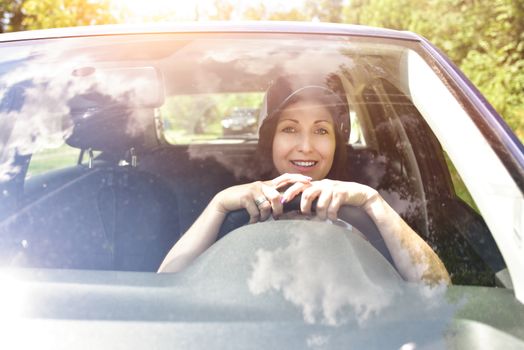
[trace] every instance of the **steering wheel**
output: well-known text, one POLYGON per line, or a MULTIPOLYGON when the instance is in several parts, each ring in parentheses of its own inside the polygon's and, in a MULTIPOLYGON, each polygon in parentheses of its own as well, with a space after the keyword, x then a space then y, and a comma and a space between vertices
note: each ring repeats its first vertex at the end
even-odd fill
MULTIPOLYGON (((338 218, 350 224, 364 235, 373 246, 393 265, 393 261, 391 255, 382 237, 378 228, 374 222, 362 208, 349 205, 344 205, 339 209, 338 218)), ((250 218, 248 213, 245 209, 229 212, 219 230, 218 240, 228 233, 240 227, 248 224, 250 218)), ((283 212, 286 213, 292 211, 300 211, 301 193, 290 201, 285 203, 283 207, 283 212)), ((317 200, 313 200, 311 211, 314 213, 316 209, 317 200)))

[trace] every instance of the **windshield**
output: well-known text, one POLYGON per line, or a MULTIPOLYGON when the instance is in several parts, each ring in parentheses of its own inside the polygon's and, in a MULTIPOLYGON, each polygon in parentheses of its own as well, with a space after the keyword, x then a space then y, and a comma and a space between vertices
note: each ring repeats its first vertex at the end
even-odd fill
MULTIPOLYGON (((455 284, 495 285, 495 274, 506 267, 488 227, 459 170, 468 165, 447 153, 455 146, 433 130, 440 119, 426 107, 432 102, 416 72, 417 68, 435 74, 412 42, 389 39, 320 35, 250 34, 158 34, 75 38, 20 43, 0 46, 0 133, 1 137, 0 176, 3 196, 0 205, 0 260, 5 267, 25 267, 138 271, 156 271, 168 251, 196 219, 216 193, 229 186, 260 180, 260 170, 255 164, 266 91, 280 76, 313 75, 327 80, 336 79, 347 107, 345 118, 351 132, 344 141, 347 157, 344 162, 350 180, 367 185, 375 189, 442 259, 455 284)), ((468 113, 455 101, 465 119, 468 113)))

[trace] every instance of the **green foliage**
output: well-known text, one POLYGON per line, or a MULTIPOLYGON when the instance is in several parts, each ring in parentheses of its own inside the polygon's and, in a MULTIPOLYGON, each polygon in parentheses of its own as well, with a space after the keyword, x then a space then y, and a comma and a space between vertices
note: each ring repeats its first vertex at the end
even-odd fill
POLYGON ((96 1, 84 0, 24 0, 23 9, 25 16, 23 23, 26 29, 37 29, 76 26, 87 25, 115 23, 115 19, 110 12, 110 4, 109 0, 100 0, 96 1))
POLYGON ((296 8, 291 8, 287 10, 283 11, 273 11, 267 8, 263 3, 258 3, 260 4, 253 5, 244 10, 243 14, 243 18, 247 20, 260 20, 283 21, 305 21, 309 20, 308 16, 303 10, 296 8))
POLYGON ((484 1, 462 0, 435 0, 423 2, 412 0, 355 0, 344 9, 343 20, 350 23, 370 25, 416 32, 424 36, 441 49, 460 67, 516 132, 520 139, 524 140, 524 0, 500 0, 484 1))
POLYGON ((335 23, 342 21, 342 15, 343 5, 342 0, 305 0, 305 4, 304 6, 306 17, 324 22, 328 22, 335 23))
POLYGON ((477 28, 478 32, 477 36, 478 40, 461 62, 461 67, 464 71, 488 98, 498 111, 505 116, 507 122, 517 133, 521 140, 524 139, 524 0, 501 0, 491 4, 492 16, 495 20, 490 20, 486 17, 486 21, 477 28))
POLYGON ((352 3, 344 9, 343 17, 343 21, 347 23, 361 24, 397 29, 403 28, 407 22, 411 22, 411 17, 415 15, 415 8, 417 13, 424 4, 415 0, 358 0, 350 2, 352 3))
POLYGON ((24 0, 0 0, 0 33, 12 31, 18 31, 24 29, 22 23, 24 16, 22 11, 22 7, 24 0))
POLYGON ((342 0, 305 0, 302 7, 288 7, 284 10, 274 10, 266 7, 263 2, 255 3, 247 8, 243 14, 243 18, 249 20, 267 20, 290 21, 309 21, 316 20, 326 22, 341 22, 342 18, 343 2, 342 0))

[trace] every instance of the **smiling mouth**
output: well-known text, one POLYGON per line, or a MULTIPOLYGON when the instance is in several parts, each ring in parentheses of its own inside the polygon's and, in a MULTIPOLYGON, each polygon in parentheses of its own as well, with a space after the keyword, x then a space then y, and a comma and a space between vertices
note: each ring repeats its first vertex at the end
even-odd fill
POLYGON ((315 161, 291 161, 292 164, 296 166, 303 167, 312 167, 314 166, 319 162, 315 161))

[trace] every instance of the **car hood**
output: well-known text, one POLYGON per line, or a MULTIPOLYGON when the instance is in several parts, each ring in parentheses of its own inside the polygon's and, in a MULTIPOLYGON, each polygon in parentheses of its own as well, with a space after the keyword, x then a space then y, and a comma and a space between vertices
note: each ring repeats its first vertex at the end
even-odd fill
MULTIPOLYGON (((257 263, 276 257, 273 263, 290 264, 282 255, 293 243, 291 236, 282 247, 280 227, 274 222, 257 228, 242 228, 231 237, 225 236, 223 244, 216 244, 187 269, 177 274, 136 273, 132 272, 25 269, 2 270, 2 321, 6 336, 0 341, 1 347, 78 348, 222 348, 348 348, 463 348, 524 347, 524 332, 519 328, 524 322, 524 307, 516 301, 511 290, 484 287, 446 286, 431 287, 403 282, 386 261, 373 258, 364 262, 363 279, 354 273, 348 283, 343 276, 320 270, 325 276, 319 281, 305 276, 305 280, 286 272, 274 275, 269 279, 260 279, 260 275, 272 270, 257 271, 257 263), (267 233, 258 241, 260 227, 267 233), (246 263, 244 256, 252 256, 246 263), (279 253, 272 257, 268 252, 279 253)), ((354 257, 358 256, 367 242, 351 241, 354 257)), ((338 258, 331 244, 342 246, 341 241, 327 244, 335 262, 338 258)), ((356 263, 353 270, 360 271, 356 263)))

